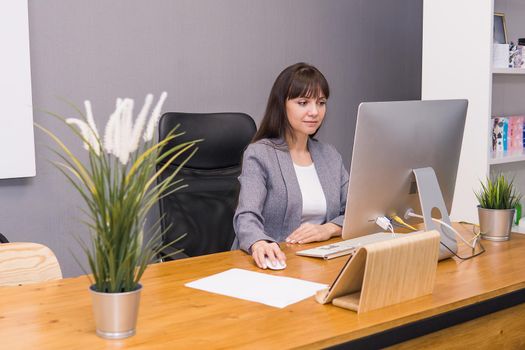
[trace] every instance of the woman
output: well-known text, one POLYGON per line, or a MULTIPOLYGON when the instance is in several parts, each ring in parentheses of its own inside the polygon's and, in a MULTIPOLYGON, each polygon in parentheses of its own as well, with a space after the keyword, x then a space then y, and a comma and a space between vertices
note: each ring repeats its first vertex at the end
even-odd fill
POLYGON ((341 234, 341 229, 346 202, 348 174, 343 165, 341 156, 332 146, 319 142, 313 138, 322 124, 326 111, 326 102, 329 96, 329 86, 321 72, 314 67, 305 63, 297 63, 283 70, 277 78, 270 93, 266 110, 259 129, 244 153, 242 171, 239 179, 241 186, 238 205, 234 218, 234 228, 237 236, 233 249, 238 247, 252 255, 258 267, 266 269, 266 257, 273 264, 279 263, 284 264, 286 259, 277 242, 285 241, 292 244, 322 241, 341 234))

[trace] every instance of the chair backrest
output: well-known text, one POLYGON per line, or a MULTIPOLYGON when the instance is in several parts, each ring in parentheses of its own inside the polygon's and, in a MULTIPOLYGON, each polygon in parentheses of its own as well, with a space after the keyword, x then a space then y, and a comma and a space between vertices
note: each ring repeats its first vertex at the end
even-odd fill
POLYGON ((4 235, 0 233, 0 243, 9 243, 9 241, 4 235))
MULTIPOLYGON (((160 200, 160 209, 163 216, 161 226, 163 230, 167 230, 164 239, 165 243, 171 242, 186 232, 185 237, 175 243, 173 247, 184 250, 182 256, 195 256, 230 250, 235 236, 233 228, 233 216, 237 205, 239 188, 238 176, 240 175, 242 155, 245 149, 255 134, 256 126, 252 118, 245 113, 214 113, 204 114, 182 113, 166 113, 161 118, 159 124, 159 139, 163 139, 175 127, 180 124, 178 131, 185 131, 184 135, 176 138, 167 148, 184 141, 203 139, 198 145, 198 151, 184 166, 177 177, 184 179, 183 183, 189 185, 160 200)), ((163 178, 170 175, 185 158, 181 158, 163 174, 163 178)))
POLYGON ((35 243, 15 242, 11 243, 0 244, 0 286, 10 286, 36 283, 53 280, 61 279, 62 277, 60 266, 53 252, 47 247, 43 245, 35 243))

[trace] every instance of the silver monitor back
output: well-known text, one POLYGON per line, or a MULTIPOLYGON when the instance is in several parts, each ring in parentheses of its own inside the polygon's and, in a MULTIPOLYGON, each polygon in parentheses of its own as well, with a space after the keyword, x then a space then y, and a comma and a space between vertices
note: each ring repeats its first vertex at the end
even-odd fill
POLYGON ((415 177, 412 170, 418 168, 432 167, 435 172, 447 210, 450 214, 453 198, 467 109, 467 100, 435 100, 431 101, 410 101, 361 103, 358 112, 348 190, 348 196, 342 235, 344 240, 382 231, 374 222, 376 217, 386 215, 394 211, 402 217, 408 208, 413 208, 416 213, 421 214, 421 210, 415 177))

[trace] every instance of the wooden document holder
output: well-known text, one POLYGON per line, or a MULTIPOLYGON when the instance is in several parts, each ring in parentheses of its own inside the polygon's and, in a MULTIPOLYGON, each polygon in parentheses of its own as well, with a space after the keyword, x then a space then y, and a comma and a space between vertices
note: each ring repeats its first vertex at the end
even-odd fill
POLYGON ((438 231, 433 230, 421 233, 409 234, 404 237, 375 243, 361 247, 346 263, 330 288, 317 292, 316 299, 321 304, 332 302, 333 305, 356 311, 360 313, 376 309, 432 293, 438 260, 440 236, 438 231))

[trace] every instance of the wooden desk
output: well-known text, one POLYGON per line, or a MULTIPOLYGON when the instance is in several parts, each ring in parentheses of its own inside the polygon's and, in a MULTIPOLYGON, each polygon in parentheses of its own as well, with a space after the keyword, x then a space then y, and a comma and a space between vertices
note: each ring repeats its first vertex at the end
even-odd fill
MULTIPOLYGON (((352 341, 354 346, 386 345, 385 339, 394 339, 401 333, 419 334, 413 328, 448 315, 479 316, 468 309, 496 300, 518 296, 514 304, 523 302, 525 287, 525 235, 513 235, 511 241, 499 243, 484 241, 486 252, 478 258, 462 262, 451 259, 439 263, 434 294, 360 315, 331 305, 320 305, 311 298, 282 309, 204 292, 184 287, 185 283, 235 267, 257 271, 249 256, 239 251, 229 252, 153 265, 147 271, 143 280, 144 287, 137 332, 134 337, 120 341, 103 340, 95 335, 87 277, 78 277, 39 285, 0 288, 0 348, 11 349, 157 349, 187 348, 198 349, 221 348, 259 348, 266 349, 330 347, 352 341)), ((422 348, 426 345, 430 347, 464 347, 480 341, 487 346, 514 348, 525 345, 525 309, 523 304, 397 345, 397 347, 422 348)), ((288 268, 283 271, 265 271, 270 274, 295 277, 322 283, 331 283, 346 259, 340 258, 329 261, 294 256, 294 251, 303 247, 284 247, 288 257, 288 268)))

